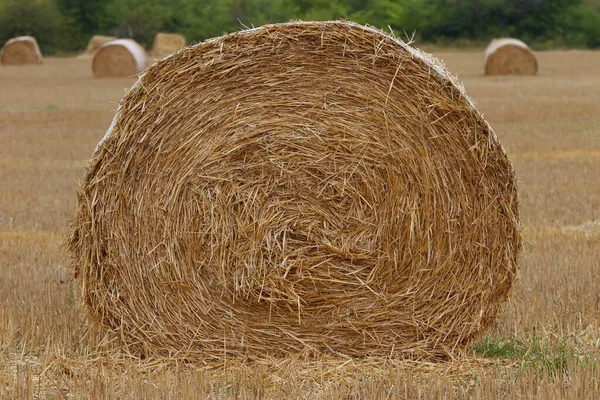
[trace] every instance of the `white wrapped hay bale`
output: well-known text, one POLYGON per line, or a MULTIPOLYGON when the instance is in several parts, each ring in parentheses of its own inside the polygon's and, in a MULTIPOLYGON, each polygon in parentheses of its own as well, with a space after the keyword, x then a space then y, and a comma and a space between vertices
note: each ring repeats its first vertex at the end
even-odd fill
POLYGON ((85 51, 80 56, 87 57, 92 57, 99 48, 106 43, 112 41, 119 39, 113 36, 95 35, 89 41, 85 51))
POLYGON ((21 36, 8 40, 0 53, 0 63, 4 65, 27 65, 42 64, 42 55, 37 42, 35 38, 30 36, 21 36))
POLYGON ((535 56, 529 47, 523 42, 517 39, 509 38, 493 39, 485 51, 485 75, 536 75, 538 70, 538 64, 535 56))
POLYGON ((131 39, 120 39, 108 42, 101 46, 95 54, 92 62, 92 66, 94 77, 98 78, 107 77, 126 77, 133 76, 139 73, 146 67, 147 57, 145 50, 136 42, 131 39))

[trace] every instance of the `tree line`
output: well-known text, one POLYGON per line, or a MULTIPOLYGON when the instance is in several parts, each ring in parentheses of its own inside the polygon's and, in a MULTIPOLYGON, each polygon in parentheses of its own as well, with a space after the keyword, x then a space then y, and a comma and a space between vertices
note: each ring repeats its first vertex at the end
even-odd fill
POLYGON ((600 48, 600 0, 0 0, 0 44, 14 36, 29 35, 35 36, 45 54, 66 54, 82 51, 92 35, 100 34, 132 37, 146 47, 151 47, 156 32, 175 32, 183 34, 190 43, 248 27, 292 20, 328 20, 344 18, 387 30, 392 28, 398 36, 414 37, 418 42, 435 43, 445 45, 482 45, 494 37, 518 37, 536 48, 571 47, 600 48))

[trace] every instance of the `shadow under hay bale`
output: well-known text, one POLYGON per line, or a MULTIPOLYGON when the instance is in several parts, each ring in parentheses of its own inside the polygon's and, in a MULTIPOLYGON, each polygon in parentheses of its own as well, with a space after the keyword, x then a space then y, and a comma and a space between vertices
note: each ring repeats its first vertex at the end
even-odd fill
POLYGON ((117 40, 117 37, 112 36, 94 35, 90 40, 84 52, 79 57, 92 57, 99 48, 104 44, 111 41, 117 40))
POLYGON ((523 42, 517 39, 506 38, 494 39, 488 46, 485 52, 485 75, 536 75, 538 70, 537 59, 529 47, 523 42))
POLYGON ((35 38, 30 36, 21 36, 8 40, 0 52, 0 63, 3 65, 30 65, 41 64, 43 59, 37 42, 35 38))
POLYGON ((92 68, 94 77, 98 78, 109 77, 130 77, 139 73, 146 67, 147 59, 146 52, 138 43, 131 39, 119 39, 105 43, 99 48, 94 55, 92 62, 92 68))
POLYGON ((158 60, 168 56, 177 51, 183 48, 186 44, 186 40, 182 35, 174 33, 158 33, 155 38, 152 50, 152 57, 158 60))
POLYGON ((516 273, 520 239, 516 178, 512 167, 494 132, 450 75, 436 60, 377 30, 345 21, 269 25, 216 38, 187 48, 147 69, 121 102, 112 125, 95 150, 79 194, 78 209, 71 226, 68 246, 88 310, 97 327, 118 339, 130 351, 143 356, 175 356, 197 361, 244 355, 285 355, 304 351, 352 356, 442 357, 461 349, 491 325, 507 296, 516 273))

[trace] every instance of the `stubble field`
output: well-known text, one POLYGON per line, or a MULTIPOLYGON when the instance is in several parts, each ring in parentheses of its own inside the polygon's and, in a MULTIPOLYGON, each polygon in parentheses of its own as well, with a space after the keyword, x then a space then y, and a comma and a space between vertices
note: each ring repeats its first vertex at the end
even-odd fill
POLYGON ((75 211, 77 183, 83 177, 87 160, 112 120, 117 103, 134 79, 92 79, 89 59, 47 58, 41 67, 0 67, 0 398, 332 398, 358 399, 401 398, 554 398, 600 399, 600 374, 597 363, 600 353, 600 66, 600 51, 554 51, 537 53, 541 73, 535 77, 484 77, 481 52, 436 52, 464 83, 468 93, 491 123, 514 164, 520 183, 521 214, 526 242, 520 265, 519 279, 497 323, 466 357, 437 364, 420 364, 378 359, 326 360, 232 360, 217 366, 191 366, 166 360, 142 361, 129 358, 88 330, 61 241, 75 211))

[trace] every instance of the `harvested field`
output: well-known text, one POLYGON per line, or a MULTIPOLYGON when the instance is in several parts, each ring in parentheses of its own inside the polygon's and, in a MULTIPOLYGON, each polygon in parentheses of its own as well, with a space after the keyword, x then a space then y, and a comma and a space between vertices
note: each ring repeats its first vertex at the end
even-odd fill
POLYGON ((143 397, 197 398, 199 392, 210 398, 362 398, 514 398, 597 399, 600 395, 600 372, 595 363, 600 355, 599 287, 600 219, 600 114, 600 77, 597 73, 600 52, 583 51, 537 52, 540 71, 536 77, 484 77, 481 70, 481 52, 435 52, 464 83, 468 93, 489 121, 512 160, 518 176, 525 244, 519 276, 508 303, 486 338, 473 347, 469 358, 436 364, 413 364, 367 359, 323 360, 285 359, 250 360, 243 364, 226 361, 219 368, 132 360, 88 330, 67 263, 68 257, 60 245, 75 208, 78 179, 83 179, 86 162, 111 121, 119 99, 135 80, 131 78, 93 80, 88 60, 46 58, 39 68, 0 68, 0 144, 0 373, 0 397, 21 398, 102 397, 132 399, 143 397))

